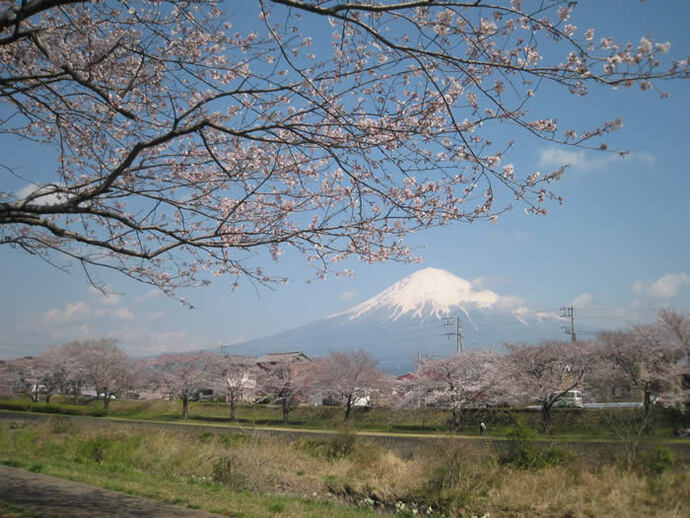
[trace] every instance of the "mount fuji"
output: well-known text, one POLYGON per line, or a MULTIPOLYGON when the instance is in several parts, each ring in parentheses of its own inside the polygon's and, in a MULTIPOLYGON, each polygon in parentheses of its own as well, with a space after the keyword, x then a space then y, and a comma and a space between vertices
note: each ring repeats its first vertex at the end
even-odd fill
POLYGON ((489 348, 500 350, 505 342, 535 342, 545 339, 563 339, 562 321, 557 314, 531 311, 520 298, 484 289, 443 269, 425 268, 408 276, 371 298, 347 310, 306 325, 269 336, 231 345, 233 352, 243 354, 264 354, 268 352, 301 351, 310 356, 326 355, 330 350, 351 350, 363 348, 379 361, 382 368, 390 373, 403 373, 412 370, 416 356, 445 356, 457 351, 458 320, 462 328, 462 341, 464 349, 489 348))

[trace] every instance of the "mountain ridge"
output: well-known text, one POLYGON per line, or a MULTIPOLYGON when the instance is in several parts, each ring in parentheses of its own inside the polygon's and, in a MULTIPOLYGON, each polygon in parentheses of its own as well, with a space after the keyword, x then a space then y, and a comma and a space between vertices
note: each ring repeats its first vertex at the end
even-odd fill
POLYGON ((232 345, 233 352, 258 354, 300 350, 311 356, 327 354, 331 350, 346 350, 364 349, 374 356, 388 372, 405 372, 413 368, 414 359, 419 356, 443 356, 451 354, 456 350, 455 330, 444 326, 445 318, 460 316, 464 324, 463 335, 466 349, 486 348, 502 349, 505 342, 535 341, 562 337, 561 321, 556 315, 532 312, 521 298, 485 289, 446 270, 435 268, 425 268, 413 273, 352 308, 326 317, 320 320, 263 337, 232 345))

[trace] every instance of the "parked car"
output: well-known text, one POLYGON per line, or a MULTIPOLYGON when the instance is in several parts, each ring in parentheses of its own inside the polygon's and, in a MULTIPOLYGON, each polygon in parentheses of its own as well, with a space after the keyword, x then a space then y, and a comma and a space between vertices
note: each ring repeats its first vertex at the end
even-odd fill
MULTIPOLYGON (((553 405, 560 408, 567 407, 583 408, 582 392, 578 390, 569 390, 558 399, 553 405)), ((558 394, 557 392, 552 394, 558 394)))

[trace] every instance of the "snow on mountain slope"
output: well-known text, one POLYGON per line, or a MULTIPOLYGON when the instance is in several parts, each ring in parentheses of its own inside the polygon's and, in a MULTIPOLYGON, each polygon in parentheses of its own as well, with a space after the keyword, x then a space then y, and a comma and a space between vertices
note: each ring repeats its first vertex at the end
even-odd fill
POLYGON ((527 308, 522 299, 488 290, 442 269, 426 268, 412 274, 367 300, 350 309, 315 322, 264 337, 233 345, 234 352, 241 354, 263 354, 268 352, 301 351, 312 357, 327 354, 331 350, 347 351, 362 348, 372 354, 386 371, 393 373, 403 373, 413 368, 417 355, 437 357, 451 354, 456 350, 455 329, 446 326, 443 317, 461 315, 463 323, 463 340, 465 349, 486 348, 501 349, 506 342, 537 342, 544 339, 563 339, 563 332, 557 315, 535 312, 527 308))
POLYGON ((518 298, 501 296, 493 291, 475 288, 472 283, 445 270, 430 267, 418 271, 399 281, 370 299, 350 309, 332 316, 336 317, 345 316, 352 320, 374 312, 379 313, 387 313, 389 319, 397 320, 404 315, 411 315, 421 318, 428 317, 441 318, 448 315, 454 310, 461 310, 469 319, 471 309, 482 309, 499 308, 515 312, 516 317, 525 311, 518 298))

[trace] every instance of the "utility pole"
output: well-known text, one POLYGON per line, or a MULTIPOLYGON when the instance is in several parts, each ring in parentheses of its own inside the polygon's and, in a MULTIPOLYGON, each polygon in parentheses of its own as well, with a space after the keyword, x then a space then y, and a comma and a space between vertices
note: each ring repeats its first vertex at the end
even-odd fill
POLYGON ((560 326, 564 329, 565 333, 571 336, 571 340, 573 343, 576 342, 576 334, 574 320, 574 309, 572 305, 567 307, 561 307, 560 309, 562 318, 570 318, 570 325, 560 326))
POLYGON ((460 316, 458 316, 453 319, 453 317, 448 317, 444 318, 444 323, 445 327, 452 327, 453 321, 455 319, 455 331, 446 333, 449 338, 455 336, 456 340, 456 344, 457 352, 461 352, 464 350, 463 343, 463 339, 462 330, 463 326, 460 316))

